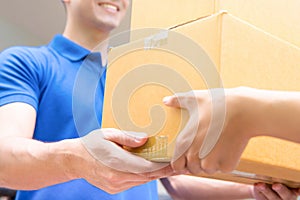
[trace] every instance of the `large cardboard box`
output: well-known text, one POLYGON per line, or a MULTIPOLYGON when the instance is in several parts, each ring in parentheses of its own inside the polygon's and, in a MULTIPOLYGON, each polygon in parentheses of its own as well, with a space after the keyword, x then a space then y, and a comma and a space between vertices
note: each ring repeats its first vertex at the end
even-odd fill
MULTIPOLYGON (((178 132, 182 129, 188 117, 184 110, 168 108, 162 104, 162 98, 175 92, 184 92, 190 89, 201 89, 221 87, 223 82, 223 87, 247 86, 266 89, 287 90, 300 90, 300 83, 299 78, 300 48, 274 36, 230 14, 224 13, 218 13, 208 17, 180 26, 168 32, 163 32, 145 39, 136 40, 131 43, 112 50, 110 63, 108 67, 102 127, 113 127, 126 130, 141 131, 151 134, 152 138, 144 149, 139 149, 134 152, 151 160, 160 161, 158 158, 163 155, 169 158, 174 149, 174 141, 178 132), (183 35, 205 50, 193 49, 189 52, 192 57, 178 50, 184 48, 180 44, 177 52, 164 47, 181 43, 179 39, 183 35), (212 68, 219 72, 222 82, 215 75, 212 68), (196 69, 195 64, 203 67, 200 74, 196 69), (193 56, 197 56, 199 63, 193 62, 193 56), (205 70, 208 70, 211 77, 207 78, 205 70), (188 83, 186 87, 182 87, 183 82, 188 83), (179 38, 175 33, 180 34, 179 38)), ((252 138, 242 156, 240 163, 235 172, 228 174, 217 174, 209 177, 247 183, 262 181, 270 183, 281 182, 293 187, 300 187, 300 145, 295 143, 268 137, 252 138)), ((184 40, 184 44, 189 47, 188 42, 184 40)))

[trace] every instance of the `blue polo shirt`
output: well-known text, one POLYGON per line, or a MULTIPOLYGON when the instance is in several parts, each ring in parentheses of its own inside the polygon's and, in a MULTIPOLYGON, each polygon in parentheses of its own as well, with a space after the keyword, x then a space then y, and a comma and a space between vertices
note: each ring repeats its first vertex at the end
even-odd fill
MULTIPOLYGON (((34 107, 37 113, 36 124, 34 134, 34 139, 46 142, 53 142, 85 135, 90 131, 101 127, 102 109, 106 69, 105 67, 101 66, 101 55, 90 51, 74 43, 61 35, 57 35, 47 46, 35 47, 14 47, 6 50, 0 54, 0 106, 15 102, 21 102, 26 103, 34 107), (94 99, 83 96, 88 88, 73 87, 78 83, 78 73, 82 68, 85 58, 90 58, 85 67, 83 74, 88 77, 87 82, 81 81, 79 86, 89 86, 89 81, 94 80, 98 81, 97 87, 95 87, 94 99), (76 119, 74 119, 74 108, 76 111, 76 119), (95 112, 90 114, 91 109, 95 112)), ((42 200, 46 199, 65 200, 89 199, 114 200, 154 200, 158 199, 157 190, 155 181, 136 187, 115 195, 111 195, 93 186, 83 179, 79 179, 33 191, 18 191, 16 199, 29 200, 42 200)))

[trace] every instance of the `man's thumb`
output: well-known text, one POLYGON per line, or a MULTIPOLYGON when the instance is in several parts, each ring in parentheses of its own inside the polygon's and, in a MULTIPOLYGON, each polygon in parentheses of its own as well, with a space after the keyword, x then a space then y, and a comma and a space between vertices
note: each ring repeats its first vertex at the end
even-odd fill
POLYGON ((134 148, 137 147, 139 147, 145 144, 147 140, 148 137, 146 133, 138 132, 123 131, 116 129, 109 129, 105 131, 104 132, 104 137, 105 139, 118 144, 121 145, 134 148))

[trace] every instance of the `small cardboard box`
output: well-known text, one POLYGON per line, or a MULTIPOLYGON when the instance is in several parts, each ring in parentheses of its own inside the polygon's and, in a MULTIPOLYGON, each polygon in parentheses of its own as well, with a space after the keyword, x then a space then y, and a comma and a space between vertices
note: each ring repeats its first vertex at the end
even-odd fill
MULTIPOLYGON (((147 145, 142 148, 132 151, 153 161, 167 161, 174 150, 174 140, 186 122, 188 115, 184 110, 168 108, 162 104, 162 97, 178 92, 185 92, 191 89, 205 89, 223 86, 227 87, 244 86, 267 89, 286 90, 300 90, 299 76, 300 48, 274 36, 230 14, 220 13, 180 26, 167 33, 160 34, 140 40, 136 40, 128 44, 112 50, 108 67, 102 127, 113 127, 125 130, 146 132, 152 136, 147 145), (185 47, 179 45, 178 52, 163 47, 178 43, 177 36, 174 37, 172 33, 182 34, 204 49, 191 50, 188 55, 179 50, 185 47), (222 82, 213 75, 207 79, 206 72, 199 73, 194 65, 205 66, 202 70, 214 68, 219 72, 222 82), (186 88, 180 80, 182 79, 188 84, 186 88), (195 56, 199 61, 198 63, 192 61, 195 56), (163 155, 163 160, 158 159, 163 155)), ((252 138, 243 154, 239 165, 234 173, 226 174, 217 174, 209 177, 245 183, 251 183, 262 181, 269 183, 280 182, 292 187, 300 187, 300 145, 295 143, 268 137, 252 138)), ((188 40, 180 43, 189 47, 188 40)), ((208 74, 215 73, 211 70, 208 74)))

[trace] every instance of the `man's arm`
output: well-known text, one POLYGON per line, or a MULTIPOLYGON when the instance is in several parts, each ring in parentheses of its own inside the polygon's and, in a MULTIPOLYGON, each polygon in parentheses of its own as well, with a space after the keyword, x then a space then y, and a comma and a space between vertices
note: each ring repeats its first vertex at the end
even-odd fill
MULTIPOLYGON (((86 149, 82 143, 81 139, 72 139, 51 143, 46 143, 38 141, 32 139, 35 125, 36 111, 30 106, 23 103, 12 103, 0 107, 0 187, 5 187, 15 189, 31 190, 79 178, 83 178, 92 184, 110 193, 116 193, 160 177, 171 175, 172 171, 170 167, 159 169, 153 172, 138 173, 120 171, 107 166, 103 163, 93 157, 86 149)), ((96 147, 104 142, 109 143, 115 142, 124 145, 135 147, 139 146, 145 143, 146 139, 139 140, 117 131, 108 130, 101 132, 105 135, 93 134, 93 139, 97 136, 96 147)), ((136 167, 143 165, 151 167, 152 163, 137 157, 136 167)), ((112 149, 107 149, 107 152, 112 152, 112 157, 114 152, 123 151, 118 145, 112 145, 112 149)), ((124 163, 127 158, 133 160, 132 154, 128 153, 128 157, 122 158, 116 157, 120 163, 124 163)))
MULTIPOLYGON (((0 185, 4 187, 9 187, 15 189, 37 189, 45 186, 70 180, 73 178, 71 173, 67 174, 68 170, 62 168, 68 160, 64 158, 64 153, 58 156, 52 155, 55 154, 52 149, 53 144, 46 144, 32 139, 35 124, 36 112, 32 106, 22 103, 13 103, 0 107, 0 159, 1 157, 0 166, 0 185)), ((62 141, 61 144, 55 144, 65 146, 66 141, 62 141)), ((68 144, 69 148, 73 148, 74 145, 68 144)))

